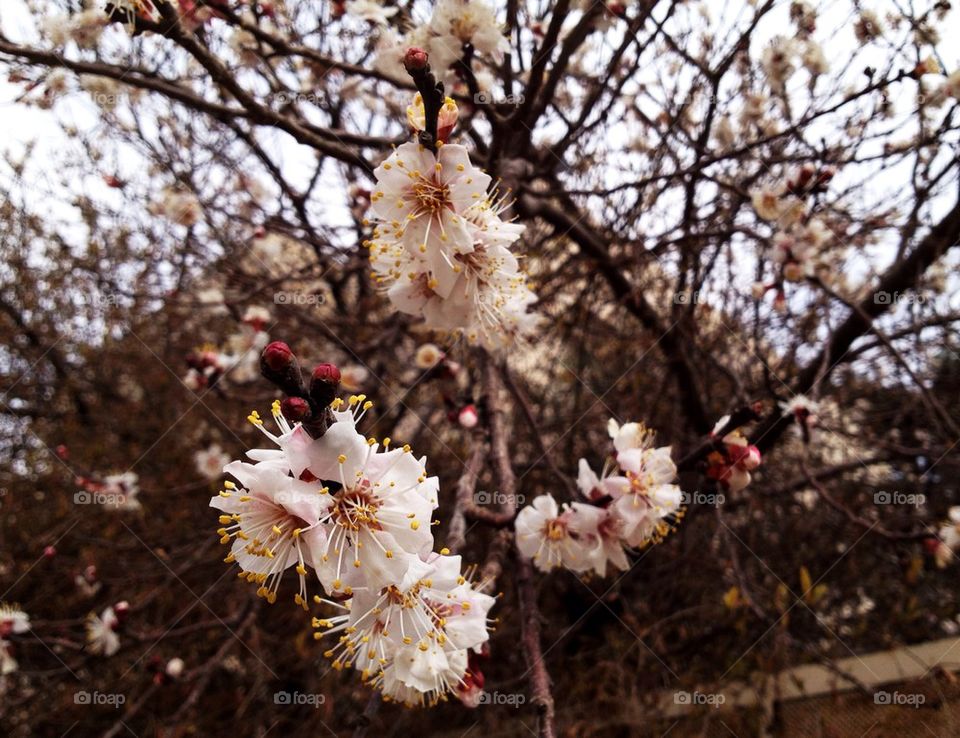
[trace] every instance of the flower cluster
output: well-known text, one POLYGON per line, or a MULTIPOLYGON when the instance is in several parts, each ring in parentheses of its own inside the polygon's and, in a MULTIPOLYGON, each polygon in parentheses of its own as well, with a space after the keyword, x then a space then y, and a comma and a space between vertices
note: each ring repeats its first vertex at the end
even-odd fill
POLYGON ((580 459, 577 486, 587 502, 576 501, 560 509, 551 495, 541 495, 519 512, 515 524, 518 547, 543 572, 562 566, 576 572, 593 571, 604 577, 609 564, 620 571, 629 567, 627 551, 661 541, 675 526, 681 515, 682 492, 674 482, 678 471, 671 457, 671 447, 653 447, 654 434, 641 423, 631 422, 621 426, 611 418, 608 429, 616 453, 598 476, 585 459, 580 459))
POLYGON ((798 68, 798 64, 806 69, 812 81, 829 71, 829 64, 820 45, 811 36, 816 26, 816 16, 814 11, 806 2, 794 2, 791 8, 791 16, 797 27, 797 36, 789 37, 779 35, 774 37, 763 51, 760 62, 763 72, 772 91, 779 95, 785 95, 787 84, 798 68))
MULTIPOLYGON (((371 197, 372 210, 378 221, 368 245, 375 280, 398 310, 422 318, 427 328, 445 331, 462 331, 471 342, 479 342, 492 349, 504 346, 533 332, 539 319, 527 309, 536 299, 509 246, 518 240, 524 227, 499 217, 506 205, 487 192, 492 178, 472 164, 464 146, 444 143, 436 152, 418 143, 405 143, 375 170, 377 185, 371 197)), ((442 108, 438 135, 452 128, 448 100, 442 108)), ((422 124, 422 113, 415 108, 423 103, 417 100, 408 117, 415 130, 422 124)))
POLYGON ((86 632, 88 649, 91 653, 105 657, 113 656, 120 648, 120 639, 117 632, 121 624, 121 617, 125 616, 129 606, 125 600, 113 606, 107 607, 99 616, 92 612, 88 617, 86 624, 86 632))
MULTIPOLYGON (((405 37, 386 31, 381 35, 375 67, 387 75, 396 75, 400 60, 408 47, 415 46, 426 50, 441 78, 448 77, 447 81, 452 81, 452 75, 447 75, 448 69, 464 56, 464 47, 468 46, 487 61, 498 63, 502 60, 503 52, 509 49, 509 41, 504 35, 492 6, 483 0, 438 0, 429 23, 416 25, 405 37)), ((481 89, 488 89, 483 80, 489 75, 477 74, 481 89)))
POLYGON ((707 458, 707 476, 719 482, 724 488, 736 493, 748 486, 751 480, 751 472, 757 469, 762 463, 761 453, 755 445, 751 445, 741 430, 737 427, 730 429, 731 416, 724 416, 718 421, 710 435, 717 440, 720 450, 711 452, 707 458))
POLYGON ((259 377, 258 362, 259 355, 270 339, 265 329, 272 316, 266 308, 251 305, 244 313, 239 331, 229 335, 223 347, 205 346, 193 352, 186 357, 188 370, 182 381, 187 388, 195 392, 214 385, 226 374, 232 382, 242 384, 250 382, 259 377))
MULTIPOLYGON (((777 229, 772 239, 771 259, 778 267, 778 278, 790 282, 798 282, 814 274, 826 248, 833 239, 833 234, 822 219, 812 216, 805 201, 807 197, 824 192, 835 174, 833 167, 818 168, 811 164, 804 164, 794 175, 779 183, 756 191, 752 195, 753 207, 758 216, 764 220, 773 221, 777 229)), ((760 296, 771 287, 758 282, 757 295, 760 296)))
MULTIPOLYGON (((280 433, 268 432, 257 412, 248 417, 278 448, 249 451, 250 462, 235 460, 223 468, 232 477, 210 504, 221 511, 221 542, 232 546, 226 561, 239 563, 242 578, 258 585, 257 594, 274 603, 284 571, 294 569, 300 581, 294 602, 308 611, 308 600, 336 609, 335 616, 312 619, 319 639, 328 634, 341 634, 335 645, 325 652, 335 668, 356 667, 366 682, 381 690, 385 696, 408 704, 435 703, 464 684, 469 650, 479 648, 487 639, 487 614, 495 599, 476 590, 461 573, 460 557, 433 551, 432 514, 438 505, 438 479, 426 475, 425 458, 416 459, 409 446, 392 448, 390 439, 365 438, 356 427, 372 404, 364 395, 336 398, 325 408, 317 407, 312 424, 290 420, 312 414, 304 397, 294 396, 274 403, 272 415, 280 433), (313 581, 318 581, 326 596, 309 595, 313 581)), ((264 353, 265 373, 273 368, 279 384, 290 386, 296 361, 286 344, 271 344, 264 353)), ((339 388, 339 371, 324 363, 314 370, 309 397, 315 400, 339 388)))

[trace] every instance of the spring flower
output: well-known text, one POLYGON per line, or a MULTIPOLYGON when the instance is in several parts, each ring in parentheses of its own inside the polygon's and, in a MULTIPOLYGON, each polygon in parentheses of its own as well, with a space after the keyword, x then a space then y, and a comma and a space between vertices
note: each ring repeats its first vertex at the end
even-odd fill
POLYGON ((778 225, 787 227, 799 221, 806 212, 806 206, 797 198, 786 194, 786 190, 782 186, 763 188, 752 193, 752 203, 755 211, 760 218, 770 221, 776 221, 778 225))
POLYGON ((803 395, 797 395, 787 401, 778 403, 783 412, 783 417, 794 417, 799 423, 810 424, 814 423, 819 412, 819 404, 803 395))
POLYGON ((829 64, 820 45, 812 40, 807 40, 804 45, 803 51, 801 57, 803 65, 813 77, 819 76, 825 74, 829 71, 829 64))
MULTIPOLYGON (((292 427, 280 413, 279 401, 274 404, 273 416, 282 432, 279 437, 263 431, 280 446, 280 450, 255 451, 249 455, 260 462, 253 465, 235 461, 226 468, 245 486, 257 485, 257 496, 241 495, 235 502, 231 491, 213 498, 211 505, 231 514, 220 518, 234 524, 219 534, 226 543, 235 535, 240 539, 231 552, 252 581, 261 582, 261 594, 274 601, 281 572, 295 564, 301 580, 300 592, 295 598, 298 604, 305 605, 305 563, 312 565, 327 592, 348 592, 357 585, 380 587, 403 578, 411 555, 432 548, 431 514, 437 505, 437 478, 427 478, 423 460, 415 460, 408 446, 389 450, 389 438, 380 444, 357 433, 354 423, 370 405, 363 396, 352 396, 348 410, 332 410, 334 421, 322 438, 312 440, 299 423, 292 427), (237 505, 250 501, 258 514, 248 522, 237 505), (254 560, 240 555, 252 545, 254 560)), ((255 412, 249 419, 263 430, 263 423, 255 412)))
MULTIPOLYGON (((720 482, 724 488, 734 492, 744 489, 751 481, 751 473, 761 465, 761 455, 756 446, 751 445, 739 429, 734 429, 726 434, 721 440, 723 451, 714 451, 707 458, 707 476, 720 482)), ((729 416, 723 416, 715 426, 711 434, 713 436, 720 432, 729 421, 729 416)))
POLYGON ((439 347, 432 343, 427 343, 418 347, 414 359, 414 363, 417 368, 424 370, 432 369, 444 359, 444 354, 439 347))
POLYGON ((515 525, 518 548, 523 555, 532 559, 536 567, 542 571, 547 572, 559 566, 564 566, 575 571, 582 570, 585 558, 585 550, 570 527, 572 516, 568 507, 561 511, 553 497, 547 494, 539 496, 533 500, 532 504, 521 509, 516 518, 515 525))
POLYGON ((461 57, 463 45, 469 44, 478 52, 497 62, 509 47, 509 42, 504 36, 491 5, 482 0, 440 0, 436 6, 428 28, 431 37, 427 46, 433 66, 442 72, 461 57))
POLYGON ((857 40, 863 45, 883 36, 883 26, 877 14, 873 10, 862 9, 860 13, 859 17, 854 25, 854 30, 857 40))
POLYGON ((120 649, 120 639, 115 630, 119 627, 119 620, 113 607, 107 607, 100 616, 92 613, 88 616, 86 627, 88 647, 91 653, 108 657, 113 655, 120 649))
POLYGON ((797 51, 796 42, 783 36, 775 36, 765 49, 761 58, 761 66, 766 76, 771 88, 774 92, 782 93, 787 82, 796 70, 793 60, 797 51))
POLYGON ((218 444, 212 444, 206 449, 197 451, 194 455, 195 466, 197 470, 201 475, 210 480, 219 479, 222 474, 224 466, 230 461, 229 455, 224 452, 218 444))
POLYGON ((174 223, 188 227, 196 225, 202 217, 202 207, 198 198, 193 192, 169 187, 162 191, 159 199, 151 203, 148 209, 152 214, 164 217, 174 223))
POLYGON ((271 321, 271 314, 269 310, 261 306, 252 305, 247 307, 242 318, 242 322, 252 327, 256 331, 262 331, 265 326, 271 321))
POLYGON ((347 392, 359 392, 368 381, 370 372, 365 367, 358 365, 348 365, 340 368, 341 376, 341 385, 347 392))
POLYGON ((464 147, 454 144, 443 145, 436 154, 415 142, 402 145, 374 171, 378 184, 371 197, 373 211, 385 222, 382 228, 388 238, 392 237, 404 245, 412 256, 424 258, 429 270, 429 288, 443 299, 449 296, 461 270, 454 260, 455 256, 473 251, 473 240, 467 226, 464 214, 469 207, 485 199, 490 177, 473 166, 464 147))
POLYGON ((30 628, 29 616, 21 609, 17 606, 4 603, 0 603, 0 639, 12 634, 21 634, 27 632, 30 628))
POLYGON ((106 506, 113 510, 128 511, 140 510, 142 506, 138 498, 139 492, 139 477, 135 472, 130 471, 120 474, 107 475, 97 491, 103 494, 106 501, 106 506))
POLYGON ((459 687, 466 674, 469 650, 480 648, 488 638, 487 615, 496 599, 474 589, 462 574, 460 556, 430 554, 412 561, 403 579, 392 585, 378 589, 369 588, 358 590, 345 608, 347 613, 327 619, 315 619, 315 626, 326 630, 317 637, 341 634, 335 645, 324 653, 335 668, 354 667, 361 672, 363 680, 380 689, 387 698, 407 704, 434 704, 459 687))
POLYGON ((571 508, 573 513, 570 518, 570 529, 578 538, 584 550, 584 559, 585 569, 591 569, 600 577, 606 576, 608 563, 621 572, 629 568, 629 560, 625 550, 624 521, 617 509, 611 506, 604 508, 577 502, 573 502, 571 508))
POLYGON ((181 677, 185 668, 185 664, 182 658, 174 657, 168 661, 164 671, 166 675, 175 680, 181 677))
POLYGON ((576 572, 592 571, 604 577, 610 565, 621 571, 629 567, 628 551, 662 541, 683 515, 681 490, 673 483, 678 470, 672 460, 670 447, 653 447, 654 434, 643 423, 631 422, 621 425, 612 418, 606 427, 613 443, 614 456, 606 462, 599 476, 585 459, 579 459, 577 488, 588 502, 574 502, 560 511, 550 495, 539 496, 531 506, 520 511, 515 524, 518 546, 522 554, 533 558, 539 569, 547 571, 561 564, 576 572))
POLYGON ((677 469, 671 457, 671 447, 653 448, 653 433, 641 423, 627 423, 620 427, 612 418, 608 429, 617 453, 616 459, 629 482, 629 488, 619 493, 612 505, 623 522, 623 539, 632 547, 643 545, 655 537, 662 531, 661 520, 677 511, 682 501, 681 489, 672 482, 676 479, 677 469))
POLYGON ((256 464, 233 461, 223 470, 237 479, 241 486, 228 481, 222 491, 211 499, 210 505, 224 513, 219 519, 222 527, 218 531, 222 543, 233 543, 227 562, 237 562, 242 570, 241 576, 258 585, 257 594, 274 603, 281 576, 289 567, 296 567, 300 582, 299 593, 294 597, 297 604, 306 607, 307 588, 305 563, 318 558, 326 543, 325 532, 319 525, 322 509, 320 489, 317 484, 294 479, 285 470, 267 462, 256 464))

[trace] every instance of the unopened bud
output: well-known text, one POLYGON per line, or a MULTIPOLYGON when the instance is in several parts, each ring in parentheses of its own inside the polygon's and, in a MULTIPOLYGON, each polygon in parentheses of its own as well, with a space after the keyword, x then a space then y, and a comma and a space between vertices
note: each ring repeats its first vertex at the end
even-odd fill
POLYGON ((316 366, 313 371, 310 386, 310 398, 320 407, 327 407, 334 400, 340 384, 341 374, 339 370, 333 363, 323 363, 316 366))
POLYGON ((411 74, 423 71, 429 68, 429 55, 424 49, 417 47, 410 47, 405 53, 403 59, 404 66, 407 72, 411 74))
POLYGON ((291 364, 296 362, 296 358, 287 344, 280 341, 276 341, 268 344, 262 353, 262 358, 265 365, 271 370, 275 372, 280 372, 291 364))
POLYGON ((178 679, 183 673, 185 666, 183 659, 176 657, 166 663, 165 673, 172 679, 178 679))
POLYGON ((286 394, 292 396, 299 396, 303 394, 303 385, 300 367, 296 357, 286 343, 278 341, 268 344, 261 354, 260 361, 260 369, 263 376, 277 386, 286 394))
POLYGON ((475 405, 469 404, 460 410, 458 417, 458 421, 461 426, 468 429, 473 428, 478 424, 479 418, 475 405))
POLYGON ((309 403, 305 399, 298 397, 287 397, 281 403, 281 411, 284 417, 289 421, 294 423, 307 421, 311 417, 312 413, 309 403))
POLYGON ((322 382, 329 384, 338 384, 341 380, 341 374, 337 366, 331 363, 322 363, 315 367, 312 374, 312 380, 322 382))

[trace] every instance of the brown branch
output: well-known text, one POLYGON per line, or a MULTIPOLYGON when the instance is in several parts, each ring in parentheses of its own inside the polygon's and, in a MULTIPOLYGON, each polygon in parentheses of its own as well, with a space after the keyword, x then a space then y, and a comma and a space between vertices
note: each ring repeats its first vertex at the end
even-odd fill
POLYGON ((545 666, 541 643, 541 617, 537 602, 537 595, 532 564, 520 551, 516 549, 517 586, 521 616, 521 644, 528 670, 532 699, 538 711, 538 733, 540 738, 555 738, 554 713, 554 702, 550 687, 550 678, 545 666))

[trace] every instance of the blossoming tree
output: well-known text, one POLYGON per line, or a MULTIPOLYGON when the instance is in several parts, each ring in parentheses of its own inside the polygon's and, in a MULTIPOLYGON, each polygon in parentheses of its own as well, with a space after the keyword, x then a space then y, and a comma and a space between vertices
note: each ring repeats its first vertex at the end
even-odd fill
MULTIPOLYGON (((897 5, 764 0, 718 5, 680 0, 618 2, 185 0, 17 1, 0 10, 0 56, 22 125, 4 156, 0 296, 6 467, 0 504, 14 511, 0 575, 12 580, 0 606, 1 689, 12 694, 45 666, 72 677, 129 656, 111 679, 153 675, 103 729, 111 736, 153 712, 164 726, 198 723, 222 667, 257 695, 267 678, 331 696, 322 720, 360 734, 381 722, 410 720, 381 701, 448 712, 452 726, 534 719, 540 736, 592 734, 572 705, 583 680, 660 715, 643 693, 811 659, 831 661, 877 605, 856 573, 830 573, 849 556, 861 569, 890 564, 922 601, 938 603, 937 624, 959 605, 937 578, 959 548, 957 461, 957 244, 960 239, 960 60, 940 35, 956 19, 945 1, 897 5), (29 586, 36 558, 71 595, 61 607, 29 586), (182 586, 210 617, 185 626, 169 592, 182 586), (157 577, 110 574, 113 545, 157 577), (519 704, 533 705, 503 717, 462 717, 471 708, 519 704), (561 658, 585 645, 615 667, 580 659, 568 675, 561 658), (254 678, 226 657, 245 648, 266 671, 254 678), (744 633, 773 654, 762 664, 736 646, 744 633), (622 637, 642 647, 632 670, 617 655, 622 637), (211 650, 189 636, 211 630, 223 640, 211 650), (172 710, 152 700, 175 689, 183 696, 172 710), (235 606, 221 613, 203 599, 211 591, 235 606)), ((618 700, 611 714, 629 728, 645 722, 618 700)))

